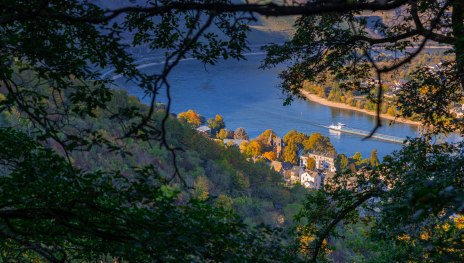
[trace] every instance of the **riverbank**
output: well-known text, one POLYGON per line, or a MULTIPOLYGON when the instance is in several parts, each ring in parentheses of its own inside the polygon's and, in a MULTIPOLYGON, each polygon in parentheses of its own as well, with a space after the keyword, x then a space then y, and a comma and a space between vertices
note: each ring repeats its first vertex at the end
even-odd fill
MULTIPOLYGON (((324 98, 322 98, 314 94, 312 94, 305 90, 301 90, 301 94, 307 99, 316 103, 330 107, 351 110, 364 113, 372 116, 376 116, 376 113, 374 112, 363 109, 361 109, 342 103, 330 101, 324 98)), ((418 126, 421 126, 421 122, 409 120, 402 118, 397 118, 393 116, 385 114, 380 114, 380 118, 390 120, 394 122, 401 123, 418 126)))

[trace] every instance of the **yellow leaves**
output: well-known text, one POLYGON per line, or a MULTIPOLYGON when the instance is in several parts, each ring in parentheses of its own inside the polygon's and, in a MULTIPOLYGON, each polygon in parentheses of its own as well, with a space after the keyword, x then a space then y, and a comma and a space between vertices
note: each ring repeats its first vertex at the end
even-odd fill
POLYGON ((215 204, 216 204, 217 207, 220 207, 226 210, 232 210, 233 208, 233 199, 229 196, 225 194, 220 194, 216 200, 215 204))
POLYGON ((454 222, 456 225, 456 226, 459 230, 464 229, 464 216, 461 216, 454 218, 454 222))
POLYGON ((402 241, 409 242, 412 240, 411 236, 410 236, 407 234, 401 234, 403 235, 399 235, 397 238, 398 241, 402 241))
MULTIPOLYGON (((312 243, 316 241, 316 239, 315 235, 308 233, 310 232, 308 228, 309 227, 297 226, 297 231, 299 238, 300 249, 300 253, 305 256, 310 256, 311 254, 311 247, 313 247, 312 243)), ((328 246, 327 238, 322 241, 321 247, 321 251, 325 251, 326 253, 330 253, 328 246)))
POLYGON ((419 88, 419 93, 422 95, 427 95, 425 94, 429 93, 430 89, 431 88, 427 86, 423 86, 419 88))
POLYGON ((246 154, 250 156, 257 156, 261 154, 261 147, 260 143, 254 140, 248 144, 246 151, 246 154))
POLYGON ((204 176, 198 176, 195 180, 195 194, 198 199, 203 201, 207 199, 209 195, 209 183, 208 179, 204 176))
POLYGON ((195 111, 191 109, 190 109, 186 112, 179 113, 177 117, 182 123, 192 125, 190 126, 197 127, 201 125, 201 118, 199 114, 195 111))
POLYGON ((316 166, 316 162, 314 158, 310 157, 308 157, 307 162, 306 168, 309 170, 314 170, 316 166))
POLYGON ((263 155, 263 157, 268 159, 269 160, 273 161, 277 159, 275 158, 277 158, 275 153, 272 151, 267 151, 269 152, 265 152, 263 155))
POLYGON ((226 129, 222 129, 216 134, 216 138, 223 140, 223 139, 227 139, 228 133, 226 129))
POLYGON ((261 155, 262 148, 261 144, 257 141, 255 140, 253 140, 249 142, 242 142, 240 145, 240 151, 246 155, 252 157, 261 155))
POLYGON ((224 122, 224 120, 222 116, 218 114, 216 114, 215 117, 215 121, 218 122, 224 122))
POLYGON ((425 231, 425 232, 420 233, 419 238, 424 241, 430 240, 431 239, 431 235, 429 231, 425 231))
POLYGON ((249 142, 245 141, 241 143, 239 147, 241 153, 245 153, 248 146, 249 142))
POLYGON ((307 233, 304 232, 307 232, 304 227, 300 226, 298 226, 297 229, 298 235, 299 233, 300 252, 302 254, 306 256, 310 255, 310 250, 309 248, 311 244, 315 239, 314 235, 311 235, 307 233))

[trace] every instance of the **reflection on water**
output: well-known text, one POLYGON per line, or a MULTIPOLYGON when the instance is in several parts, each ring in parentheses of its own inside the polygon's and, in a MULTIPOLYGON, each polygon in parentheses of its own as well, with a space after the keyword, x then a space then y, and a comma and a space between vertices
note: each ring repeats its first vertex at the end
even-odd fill
MULTIPOLYGON (((205 67, 196 61, 188 60, 181 63, 174 70, 170 78, 173 102, 172 112, 181 112, 193 108, 208 119, 217 114, 223 115, 228 129, 235 129, 243 126, 251 137, 255 137, 267 129, 273 129, 278 135, 282 136, 292 129, 309 134, 316 132, 329 136, 337 151, 351 156, 357 151, 361 152, 364 157, 368 157, 372 149, 377 149, 380 157, 390 153, 401 148, 401 145, 373 139, 363 141, 362 137, 345 133, 336 135, 330 134, 328 129, 320 126, 340 122, 345 123, 348 127, 364 130, 371 130, 375 124, 374 116, 348 110, 333 108, 302 100, 296 100, 289 106, 283 106, 282 95, 278 87, 279 83, 278 74, 281 69, 263 70, 258 69, 263 56, 250 56, 247 61, 223 61, 214 66, 205 67)), ((388 125, 389 121, 385 120, 383 127, 379 128, 379 133, 405 138, 416 136, 417 131, 415 126, 400 124, 388 125)), ((140 91, 126 83, 121 82, 130 92, 140 96, 145 102, 149 98, 142 98, 140 91)), ((159 64, 142 69, 151 72, 161 69, 159 64)), ((160 101, 166 100, 161 96, 160 101)))
POLYGON ((340 139, 342 134, 342 132, 338 131, 336 131, 329 129, 329 137, 332 138, 340 139))

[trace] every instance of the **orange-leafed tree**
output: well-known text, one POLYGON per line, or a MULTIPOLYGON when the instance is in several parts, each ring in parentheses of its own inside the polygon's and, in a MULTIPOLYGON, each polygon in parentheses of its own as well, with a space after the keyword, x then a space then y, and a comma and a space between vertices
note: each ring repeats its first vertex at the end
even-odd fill
POLYGON ((179 113, 177 117, 181 123, 190 125, 193 127, 199 127, 201 124, 201 116, 195 111, 191 109, 187 110, 189 111, 179 113))
POLYGON ((277 159, 275 158, 277 158, 275 153, 272 151, 267 151, 269 152, 264 152, 263 155, 263 157, 268 158, 266 159, 273 161, 277 159))

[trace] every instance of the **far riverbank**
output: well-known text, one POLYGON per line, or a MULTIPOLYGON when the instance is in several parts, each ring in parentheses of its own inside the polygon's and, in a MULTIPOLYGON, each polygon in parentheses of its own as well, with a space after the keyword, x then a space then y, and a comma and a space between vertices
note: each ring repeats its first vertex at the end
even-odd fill
MULTIPOLYGON (((322 98, 314 94, 312 94, 305 90, 300 90, 302 95, 307 99, 313 102, 326 106, 330 107, 343 109, 355 111, 364 113, 372 116, 376 116, 376 113, 374 112, 363 109, 360 109, 343 103, 330 101, 324 98, 322 98)), ((419 126, 423 125, 420 123, 422 122, 409 120, 402 118, 397 118, 393 116, 385 114, 380 114, 380 118, 390 120, 394 122, 407 124, 412 125, 419 126)))

